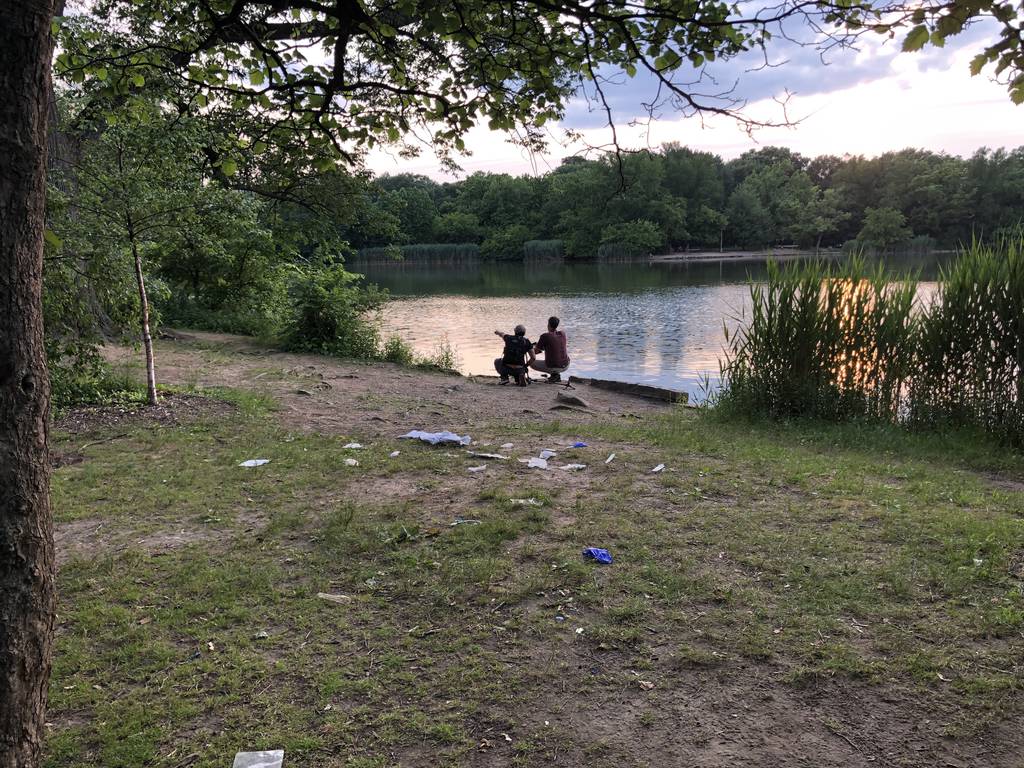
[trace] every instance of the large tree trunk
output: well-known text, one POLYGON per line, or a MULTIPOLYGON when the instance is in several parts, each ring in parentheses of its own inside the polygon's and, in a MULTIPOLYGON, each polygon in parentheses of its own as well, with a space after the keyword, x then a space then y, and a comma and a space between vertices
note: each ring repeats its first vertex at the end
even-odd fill
POLYGON ((50 31, 54 0, 16 0, 3 3, 0 26, 0 768, 31 768, 38 764, 42 745, 54 615, 54 554, 49 498, 49 461, 47 445, 49 410, 49 385, 44 355, 41 296, 48 102, 52 48, 50 31))

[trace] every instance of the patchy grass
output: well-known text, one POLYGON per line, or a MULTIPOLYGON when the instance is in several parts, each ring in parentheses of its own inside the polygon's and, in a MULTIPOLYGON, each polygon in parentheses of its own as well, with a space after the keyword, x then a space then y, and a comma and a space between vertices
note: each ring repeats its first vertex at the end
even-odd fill
POLYGON ((751 763, 798 752, 825 765, 871 755, 904 765, 941 765, 940 757, 985 754, 989 765, 1012 765, 1022 743, 1015 727, 1024 672, 1024 512, 1021 459, 967 439, 924 437, 872 426, 735 425, 684 412, 626 422, 517 424, 516 445, 568 442, 584 428, 593 447, 561 454, 591 465, 584 473, 529 474, 516 462, 495 462, 479 477, 465 471, 478 461, 451 449, 433 449, 377 436, 298 433, 280 426, 266 397, 220 390, 236 408, 157 429, 141 424, 54 436, 58 449, 122 435, 84 448, 85 460, 56 470, 52 492, 63 552, 57 649, 51 691, 47 766, 225 766, 239 748, 285 748, 289 766, 482 765, 590 764, 594 759, 657 765, 703 754, 707 765, 737 764, 714 736, 731 728, 751 763), (608 568, 584 562, 578 552, 587 545, 608 547, 616 559, 608 568), (771 732, 789 728, 812 739, 772 744, 771 732), (927 737, 917 750, 911 731, 927 718, 927 737), (248 457, 273 459, 258 470, 236 466, 248 457), (318 599, 319 592, 347 595, 344 605, 318 599), (368 445, 363 451, 342 448, 352 437, 368 445), (530 496, 543 505, 526 507, 512 500, 530 496), (885 716, 881 725, 867 721, 871 708, 885 716))

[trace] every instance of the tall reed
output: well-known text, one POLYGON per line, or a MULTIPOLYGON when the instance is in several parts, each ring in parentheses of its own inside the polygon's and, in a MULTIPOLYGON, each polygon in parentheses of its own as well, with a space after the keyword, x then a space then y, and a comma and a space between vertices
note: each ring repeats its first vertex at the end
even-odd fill
MULTIPOLYGON (((480 246, 474 243, 422 243, 405 245, 400 247, 402 261, 411 262, 431 262, 454 263, 472 262, 480 260, 480 246)), ((361 261, 394 261, 394 246, 361 248, 357 253, 356 260, 361 261)))
POLYGON ((975 242, 940 275, 938 292, 926 308, 922 319, 916 373, 909 392, 910 419, 919 424, 934 426, 977 426, 1013 445, 1024 446, 1024 240, 1016 239, 991 247, 975 242))
POLYGON ((806 416, 833 419, 861 416, 896 420, 913 364, 917 321, 913 312, 916 283, 913 279, 892 280, 882 266, 870 267, 860 258, 855 258, 840 266, 817 261, 786 264, 769 263, 767 283, 751 285, 751 317, 727 341, 726 359, 721 365, 722 388, 714 399, 719 407, 750 413, 762 413, 777 417, 806 416))

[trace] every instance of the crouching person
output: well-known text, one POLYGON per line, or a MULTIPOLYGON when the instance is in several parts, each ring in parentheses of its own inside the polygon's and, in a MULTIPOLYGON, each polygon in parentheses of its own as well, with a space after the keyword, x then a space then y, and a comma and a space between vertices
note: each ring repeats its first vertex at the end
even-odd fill
POLYGON ((570 366, 570 359, 567 352, 567 341, 565 333, 558 329, 560 321, 558 317, 553 316, 548 319, 548 330, 541 335, 533 350, 537 354, 543 353, 544 360, 534 358, 530 363, 530 367, 537 371, 549 374, 548 382, 558 382, 562 380, 560 374, 570 366))
POLYGON ((499 384, 507 384, 511 378, 520 386, 526 386, 528 382, 528 368, 535 360, 532 342, 526 338, 526 328, 520 324, 515 327, 513 336, 497 331, 493 332, 504 340, 504 348, 502 357, 496 359, 494 364, 500 378, 499 384))

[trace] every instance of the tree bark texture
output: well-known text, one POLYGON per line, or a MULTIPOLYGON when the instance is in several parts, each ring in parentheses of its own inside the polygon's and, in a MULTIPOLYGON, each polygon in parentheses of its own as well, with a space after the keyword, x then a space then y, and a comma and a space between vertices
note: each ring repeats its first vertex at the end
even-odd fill
POLYGON ((53 535, 49 501, 49 460, 48 451, 49 387, 43 343, 41 280, 45 215, 47 122, 52 44, 50 29, 55 0, 0 0, 0 311, 0 768, 34 768, 39 762, 44 732, 44 717, 50 669, 55 600, 53 535))
POLYGON ((154 355, 150 327, 150 321, 148 299, 145 284, 142 260, 130 218, 129 218, 128 230, 134 262, 135 271, 140 302, 140 312, 141 334, 146 361, 147 379, 147 398, 149 405, 158 405, 158 398, 156 384, 154 355))

